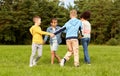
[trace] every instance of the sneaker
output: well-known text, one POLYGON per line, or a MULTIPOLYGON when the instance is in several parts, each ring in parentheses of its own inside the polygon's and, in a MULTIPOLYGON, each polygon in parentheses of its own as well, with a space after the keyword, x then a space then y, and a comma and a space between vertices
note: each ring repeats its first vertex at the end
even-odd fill
POLYGON ((33 61, 33 66, 37 65, 36 64, 35 58, 33 61))
POLYGON ((30 63, 29 67, 33 67, 32 63, 31 65, 30 63))
POLYGON ((92 65, 90 63, 87 65, 92 65))
POLYGON ((63 67, 65 65, 66 59, 62 59, 60 63, 60 66, 63 67))
POLYGON ((91 65, 91 63, 89 62, 85 62, 86 64, 91 65))
POLYGON ((75 67, 79 67, 79 65, 75 65, 75 67))

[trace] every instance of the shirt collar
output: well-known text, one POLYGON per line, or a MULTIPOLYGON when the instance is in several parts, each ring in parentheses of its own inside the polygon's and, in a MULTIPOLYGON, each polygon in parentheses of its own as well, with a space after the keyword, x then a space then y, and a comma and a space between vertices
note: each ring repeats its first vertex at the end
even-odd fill
MULTIPOLYGON (((52 26, 50 26, 51 31, 52 30, 52 26)), ((57 25, 55 29, 58 29, 57 25)))

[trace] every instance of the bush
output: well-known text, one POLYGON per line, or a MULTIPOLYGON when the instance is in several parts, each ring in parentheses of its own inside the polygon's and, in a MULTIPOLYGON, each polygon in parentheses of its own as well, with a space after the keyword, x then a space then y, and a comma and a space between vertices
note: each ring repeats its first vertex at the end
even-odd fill
POLYGON ((120 38, 118 38, 117 41, 120 46, 120 38))
POLYGON ((111 46, 118 45, 118 43, 117 39, 113 38, 112 38, 105 44, 109 45, 113 45, 111 46))

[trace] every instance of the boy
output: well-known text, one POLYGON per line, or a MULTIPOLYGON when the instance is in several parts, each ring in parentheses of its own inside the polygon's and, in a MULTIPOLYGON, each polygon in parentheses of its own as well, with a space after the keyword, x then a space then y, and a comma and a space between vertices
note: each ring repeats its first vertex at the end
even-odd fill
POLYGON ((64 31, 65 29, 66 33, 66 42, 68 50, 68 51, 62 60, 61 59, 60 66, 64 66, 65 62, 69 60, 71 55, 74 54, 74 66, 77 67, 79 66, 79 48, 78 37, 78 33, 82 25, 82 23, 79 19, 75 18, 77 17, 77 11, 75 10, 71 10, 70 13, 70 17, 71 19, 67 22, 65 24, 62 28, 54 33, 56 35, 62 31, 64 31))
POLYGON ((88 52, 88 47, 90 40, 91 26, 91 25, 88 20, 89 19, 91 14, 90 13, 89 11, 85 11, 80 17, 83 24, 82 27, 82 33, 83 37, 81 37, 82 47, 83 45, 84 56, 84 60, 86 64, 91 65, 90 62, 90 58, 88 52))
MULTIPOLYGON (((54 64, 54 58, 58 58, 57 59, 60 64, 61 59, 60 58, 56 53, 58 46, 61 42, 62 41, 61 37, 61 33, 58 34, 54 37, 49 39, 51 51, 51 64, 54 64)), ((47 28, 47 32, 53 33, 57 30, 61 28, 62 27, 57 26, 58 23, 56 18, 52 18, 50 23, 51 25, 51 26, 47 28)), ((48 36, 45 36, 44 41, 46 42, 48 38, 48 36)))
POLYGON ((50 35, 52 37, 53 34, 46 32, 42 31, 40 27, 39 26, 41 23, 41 18, 38 16, 37 16, 33 17, 33 19, 34 25, 30 28, 30 32, 33 37, 32 38, 32 53, 30 59, 30 65, 28 66, 33 67, 35 64, 36 66, 37 61, 38 61, 42 54, 42 46, 43 42, 42 35, 50 35), (35 59, 35 55, 38 50, 38 55, 35 59))

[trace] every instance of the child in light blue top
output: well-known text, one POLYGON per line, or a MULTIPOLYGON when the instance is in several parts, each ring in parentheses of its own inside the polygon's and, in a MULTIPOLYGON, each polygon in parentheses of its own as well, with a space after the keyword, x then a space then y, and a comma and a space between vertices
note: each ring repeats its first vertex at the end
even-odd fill
POLYGON ((70 13, 70 17, 71 19, 67 22, 65 24, 61 29, 57 30, 54 34, 56 35, 65 30, 66 32, 66 42, 68 51, 67 52, 62 60, 61 59, 60 66, 64 66, 65 62, 69 60, 72 55, 74 55, 74 63, 75 67, 78 67, 79 65, 79 48, 78 37, 78 33, 81 29, 82 24, 81 20, 77 19, 77 11, 75 10, 71 10, 70 13))
POLYGON ((66 32, 66 40, 69 39, 78 39, 78 31, 81 29, 82 23, 79 19, 75 18, 71 18, 68 22, 66 22, 64 26, 59 30, 54 33, 56 35, 65 30, 66 32))

